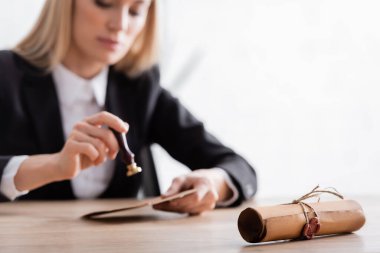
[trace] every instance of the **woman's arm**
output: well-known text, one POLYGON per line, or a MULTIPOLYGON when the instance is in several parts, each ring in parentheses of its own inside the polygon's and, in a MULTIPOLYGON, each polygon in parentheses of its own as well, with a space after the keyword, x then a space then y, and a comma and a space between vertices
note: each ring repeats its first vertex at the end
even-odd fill
MULTIPOLYGON (((239 197, 233 205, 237 205, 246 199, 250 198, 255 194, 257 187, 256 175, 255 171, 246 160, 224 145, 212 135, 206 131, 203 123, 198 120, 174 97, 167 91, 158 85, 158 76, 153 77, 151 81, 154 85, 149 89, 152 89, 150 100, 152 111, 149 127, 149 141, 153 143, 158 143, 173 157, 195 171, 187 176, 186 179, 194 182, 194 178, 191 174, 195 173, 196 178, 205 178, 212 183, 203 182, 202 185, 208 185, 209 192, 209 196, 216 195, 211 192, 217 193, 217 196, 204 198, 202 199, 210 199, 214 202, 226 199, 231 193, 228 188, 226 181, 222 179, 221 173, 209 169, 216 168, 221 168, 227 173, 236 187, 239 193, 239 197), (199 169, 207 169, 201 172, 199 169)), ((184 190, 191 184, 183 183, 181 189, 184 190)), ((200 192, 196 199, 201 199, 201 197, 206 195, 200 192)), ((195 188, 195 184, 189 187, 195 188)))
POLYGON ((62 180, 58 172, 58 153, 54 154, 50 154, 38 155, 31 156, 24 160, 21 164, 14 178, 15 186, 18 191, 27 191, 35 189, 40 187, 46 184, 57 181, 62 180))
POLYGON ((77 123, 61 151, 57 153, 31 156, 24 161, 19 168, 14 180, 15 185, 18 191, 32 190, 52 182, 70 179, 76 176, 80 171, 89 167, 98 165, 106 161, 106 157, 114 160, 119 149, 114 135, 109 129, 101 128, 101 126, 106 125, 120 132, 128 132, 128 126, 119 118, 107 112, 101 112, 87 118, 81 122, 77 123))

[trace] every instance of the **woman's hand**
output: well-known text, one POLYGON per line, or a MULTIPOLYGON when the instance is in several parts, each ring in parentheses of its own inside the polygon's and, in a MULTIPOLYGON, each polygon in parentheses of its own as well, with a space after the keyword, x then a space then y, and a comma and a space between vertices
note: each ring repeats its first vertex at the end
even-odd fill
POLYGON ((155 209, 166 211, 193 214, 199 214, 205 211, 211 210, 215 208, 217 202, 225 200, 232 196, 232 192, 226 182, 223 174, 221 174, 219 170, 211 169, 204 169, 200 170, 197 170, 183 176, 177 177, 173 180, 172 184, 168 190, 162 197, 167 197, 189 189, 196 189, 197 191, 192 194, 179 199, 159 204, 154 206, 155 209))
POLYGON ((119 149, 117 141, 113 133, 108 129, 101 127, 105 125, 119 132, 128 132, 128 125, 116 116, 107 112, 100 112, 83 120, 75 125, 63 148, 60 152, 53 154, 34 155, 29 157, 22 162, 14 178, 16 189, 20 191, 28 190, 32 190, 52 182, 73 178, 82 170, 91 166, 95 166, 105 162, 106 158, 115 159, 117 153, 119 149))
POLYGON ((86 118, 75 125, 63 148, 56 156, 58 178, 63 179, 70 179, 76 176, 80 171, 89 167, 98 165, 105 162, 107 158, 114 160, 119 150, 119 147, 116 138, 110 129, 101 127, 105 125, 120 132, 128 132, 128 125, 116 116, 110 113, 104 111, 86 118))

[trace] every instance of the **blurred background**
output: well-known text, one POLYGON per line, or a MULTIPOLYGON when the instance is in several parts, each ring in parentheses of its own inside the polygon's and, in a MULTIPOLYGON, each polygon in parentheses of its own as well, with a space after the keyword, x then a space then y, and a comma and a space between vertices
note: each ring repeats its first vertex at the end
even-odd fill
MULTIPOLYGON (((224 143, 243 155, 257 170, 259 182, 258 197, 285 196, 296 197, 311 189, 318 184, 324 187, 333 186, 347 196, 368 195, 380 195, 379 179, 380 173, 380 65, 380 14, 380 1, 376 0, 203 0, 158 0, 160 15, 162 85, 173 92, 198 118, 204 121, 207 128, 224 143)), ((0 0, 0 49, 9 49, 26 34, 36 20, 44 0, 0 0)), ((187 169, 172 159, 158 146, 153 147, 158 168, 161 189, 166 190, 174 176, 185 173, 187 169)))

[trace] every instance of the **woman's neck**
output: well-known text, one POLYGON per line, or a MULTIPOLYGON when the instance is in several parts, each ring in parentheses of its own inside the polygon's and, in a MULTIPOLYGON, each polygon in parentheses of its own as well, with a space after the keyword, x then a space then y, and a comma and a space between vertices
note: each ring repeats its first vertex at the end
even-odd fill
POLYGON ((73 50, 69 50, 69 51, 62 63, 65 67, 79 76, 85 79, 90 79, 92 78, 101 72, 101 71, 105 66, 103 63, 97 62, 81 56, 80 54, 73 52, 73 50))

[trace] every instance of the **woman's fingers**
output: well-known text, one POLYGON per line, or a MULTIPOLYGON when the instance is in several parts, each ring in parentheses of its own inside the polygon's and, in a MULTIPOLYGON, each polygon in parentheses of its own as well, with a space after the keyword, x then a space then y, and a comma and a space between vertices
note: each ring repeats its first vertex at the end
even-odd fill
POLYGON ((101 127, 105 125, 120 132, 128 132, 128 124, 124 122, 118 117, 107 112, 102 112, 91 116, 80 122, 75 125, 64 147, 59 156, 59 161, 63 178, 72 178, 81 170, 91 166, 98 165, 106 161, 107 156, 111 159, 115 158, 119 148, 116 138, 110 129, 101 127))
POLYGON ((204 185, 200 186, 194 188, 198 190, 195 193, 180 199, 176 200, 177 203, 175 204, 178 209, 184 212, 195 214, 214 209, 216 204, 217 199, 217 195, 213 190, 208 187, 204 185))
POLYGON ((162 203, 153 207, 160 210, 183 213, 198 214, 204 211, 211 210, 215 208, 216 203, 218 199, 218 195, 216 189, 208 179, 203 177, 195 176, 190 173, 187 177, 181 177, 174 179, 172 185, 169 189, 165 196, 169 196, 184 190, 193 188, 197 190, 196 192, 192 194, 179 199, 174 200, 162 203))
POLYGON ((184 187, 185 177, 183 176, 179 177, 177 177, 173 179, 172 183, 168 190, 161 196, 165 197, 168 197, 175 194, 179 193, 184 187))
POLYGON ((99 126, 106 125, 111 128, 112 128, 117 131, 122 133, 128 131, 128 124, 123 121, 118 117, 108 112, 104 111, 101 112, 93 115, 86 118, 85 121, 92 125, 99 126))
POLYGON ((97 165, 106 161, 106 158, 109 151, 109 149, 103 141, 97 138, 94 138, 79 131, 75 130, 72 131, 70 138, 78 142, 91 144, 97 151, 98 152, 98 156, 95 160, 91 159, 93 161, 94 165, 97 165))
POLYGON ((108 150, 108 156, 110 159, 114 159, 119 149, 119 146, 116 139, 114 135, 109 129, 101 128, 92 125, 86 122, 79 122, 74 126, 74 130, 84 133, 89 136, 100 140, 107 146, 108 150))
POLYGON ((100 128, 105 125, 119 132, 128 132, 128 124, 124 122, 118 117, 107 112, 102 112, 91 116, 80 122, 75 125, 63 149, 57 154, 57 162, 60 167, 57 178, 70 179, 76 176, 80 171, 89 167, 98 165, 106 161, 107 156, 111 159, 115 158, 119 148, 116 138, 110 129, 100 128))
POLYGON ((208 191, 205 195, 202 202, 201 200, 199 203, 201 203, 198 205, 187 207, 188 213, 193 214, 199 214, 205 211, 207 211, 215 209, 216 203, 218 199, 218 193, 217 195, 216 191, 208 191))
POLYGON ((216 204, 216 199, 213 193, 207 192, 202 198, 202 193, 197 192, 182 198, 162 203, 154 206, 155 209, 172 212, 184 213, 197 214, 210 210, 214 209, 216 204))
POLYGON ((105 125, 119 132, 123 133, 128 131, 129 125, 118 117, 108 112, 104 111, 99 113, 98 113, 88 117, 82 122, 76 124, 75 128, 80 131, 84 132, 92 136, 100 139, 106 144, 109 149, 109 153, 108 154, 110 159, 115 159, 116 156, 119 149, 119 146, 115 137, 111 130, 104 128, 100 127, 105 125))
POLYGON ((80 170, 88 167, 100 156, 97 150, 92 144, 88 143, 80 142, 73 139, 68 139, 63 149, 59 154, 59 159, 58 163, 60 168, 59 173, 57 170, 58 177, 62 179, 69 179, 73 178, 78 174, 80 170))

